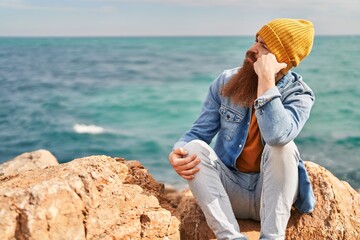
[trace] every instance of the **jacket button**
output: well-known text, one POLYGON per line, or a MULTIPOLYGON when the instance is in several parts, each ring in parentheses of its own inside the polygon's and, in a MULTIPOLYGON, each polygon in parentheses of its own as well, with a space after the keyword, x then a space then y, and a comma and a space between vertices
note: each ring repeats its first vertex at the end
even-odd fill
POLYGON ((242 146, 242 144, 240 144, 239 147, 240 149, 242 146))

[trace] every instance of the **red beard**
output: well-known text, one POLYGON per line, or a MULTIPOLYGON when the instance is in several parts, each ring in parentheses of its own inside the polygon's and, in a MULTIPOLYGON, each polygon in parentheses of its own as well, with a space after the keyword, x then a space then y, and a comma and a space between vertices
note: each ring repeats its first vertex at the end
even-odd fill
POLYGON ((257 97, 258 77, 254 69, 253 64, 256 60, 255 53, 247 51, 246 56, 243 65, 235 75, 225 84, 221 90, 221 96, 229 97, 232 102, 236 104, 240 105, 244 107, 252 107, 254 101, 257 97), (251 61, 248 61, 247 58, 250 58, 251 61))

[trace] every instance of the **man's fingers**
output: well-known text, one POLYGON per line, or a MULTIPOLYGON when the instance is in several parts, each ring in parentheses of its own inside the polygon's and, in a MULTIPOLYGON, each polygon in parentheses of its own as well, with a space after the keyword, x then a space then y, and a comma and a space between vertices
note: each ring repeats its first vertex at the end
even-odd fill
POLYGON ((179 175, 186 180, 190 180, 194 179, 195 175, 191 175, 185 176, 179 175))
POLYGON ((187 151, 185 149, 181 148, 176 148, 173 152, 176 154, 183 156, 187 155, 187 151))
POLYGON ((187 180, 190 180, 194 178, 196 173, 200 170, 196 167, 200 162, 201 161, 196 155, 192 155, 188 156, 186 155, 188 154, 186 150, 182 148, 176 148, 178 149, 174 149, 172 153, 170 153, 169 158, 169 160, 172 166, 177 173, 182 177, 187 180))
POLYGON ((192 161, 180 167, 179 170, 181 171, 194 169, 200 162, 200 159, 197 158, 192 161))
POLYGON ((285 63, 280 63, 281 70, 282 69, 287 67, 287 64, 285 63))
POLYGON ((187 151, 182 148, 176 148, 178 149, 174 149, 169 155, 169 159, 170 163, 174 166, 174 165, 183 164, 177 160, 184 158, 187 155, 187 151))
POLYGON ((199 173, 199 168, 192 168, 192 169, 181 171, 177 173, 182 177, 186 179, 192 178, 192 176, 194 176, 198 171, 199 173))
POLYGON ((186 170, 193 168, 199 163, 200 163, 200 159, 198 159, 196 155, 191 155, 191 156, 184 158, 179 158, 175 160, 174 167, 177 171, 186 170))
POLYGON ((200 169, 198 168, 194 168, 190 170, 183 171, 179 173, 178 174, 182 177, 187 180, 192 180, 195 176, 196 173, 200 171, 200 169))

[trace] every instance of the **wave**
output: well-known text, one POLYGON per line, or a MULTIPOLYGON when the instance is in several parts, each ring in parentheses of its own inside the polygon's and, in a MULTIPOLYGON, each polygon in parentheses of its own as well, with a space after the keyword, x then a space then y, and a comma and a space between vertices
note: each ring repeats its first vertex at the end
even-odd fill
POLYGON ((94 125, 76 124, 73 126, 73 130, 77 133, 82 134, 101 134, 105 132, 105 129, 99 126, 94 125))
POLYGON ((339 144, 344 145, 349 147, 353 147, 357 149, 360 147, 360 137, 358 136, 346 136, 348 137, 341 138, 336 140, 336 144, 339 144))

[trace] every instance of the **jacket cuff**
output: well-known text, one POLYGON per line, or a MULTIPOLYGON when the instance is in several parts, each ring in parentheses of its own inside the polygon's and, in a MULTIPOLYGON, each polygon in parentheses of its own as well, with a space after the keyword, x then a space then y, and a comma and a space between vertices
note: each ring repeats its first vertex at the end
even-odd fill
POLYGON ((267 103, 278 97, 281 97, 281 95, 277 87, 275 86, 267 90, 264 94, 257 98, 254 102, 254 108, 257 109, 261 108, 263 106, 267 103))

